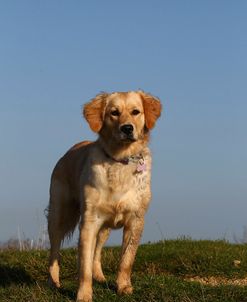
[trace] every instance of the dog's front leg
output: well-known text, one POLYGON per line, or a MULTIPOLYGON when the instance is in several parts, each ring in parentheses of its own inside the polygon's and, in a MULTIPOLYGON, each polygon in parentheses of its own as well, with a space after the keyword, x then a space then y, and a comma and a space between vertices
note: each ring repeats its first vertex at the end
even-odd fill
POLYGON ((117 280, 118 294, 131 294, 133 290, 131 283, 131 272, 135 257, 143 229, 144 225, 144 217, 136 217, 131 221, 129 222, 127 226, 124 227, 123 240, 122 249, 122 253, 117 280))
POLYGON ((92 215, 88 215, 88 213, 85 213, 84 220, 81 224, 80 228, 79 251, 79 287, 77 295, 77 302, 92 302, 92 278, 93 258, 95 249, 96 241, 96 237, 98 233, 100 227, 97 222, 97 218, 92 215))

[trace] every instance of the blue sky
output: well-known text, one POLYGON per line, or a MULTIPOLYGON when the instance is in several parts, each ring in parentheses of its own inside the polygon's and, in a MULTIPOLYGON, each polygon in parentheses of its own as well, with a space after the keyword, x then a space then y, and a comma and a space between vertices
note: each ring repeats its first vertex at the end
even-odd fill
MULTIPOLYGON (((154 158, 153 171, 153 200, 148 213, 143 241, 151 241, 185 235, 195 238, 232 238, 232 233, 241 236, 242 228, 247 225, 247 163, 246 159, 247 149, 246 131, 247 127, 247 92, 246 88, 247 74, 246 1, 181 1, 20 1, 0 2, 0 133, 1 142, 0 183, 0 240, 16 237, 18 226, 26 236, 34 239, 45 222, 43 210, 47 206, 50 174, 56 162, 70 146, 79 141, 96 138, 81 116, 81 106, 100 91, 122 91, 142 89, 152 93, 162 100, 164 112, 152 134, 151 146, 154 158)), ((114 233, 109 243, 120 243, 119 231, 114 233)))

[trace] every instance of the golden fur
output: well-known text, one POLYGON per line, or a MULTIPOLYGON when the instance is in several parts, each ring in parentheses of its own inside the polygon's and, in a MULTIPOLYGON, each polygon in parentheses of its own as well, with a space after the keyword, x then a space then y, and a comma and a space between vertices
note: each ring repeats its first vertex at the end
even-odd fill
POLYGON ((92 301, 92 278, 101 281, 105 280, 101 265, 101 250, 110 233, 110 229, 123 227, 123 240, 121 257, 117 279, 118 294, 132 294, 131 271, 137 249, 144 225, 144 216, 151 198, 150 184, 151 170, 151 156, 148 147, 149 134, 161 112, 161 104, 158 99, 142 91, 134 92, 118 92, 110 94, 104 93, 98 95, 84 106, 83 113, 91 129, 99 134, 97 141, 93 142, 82 142, 72 147, 58 162, 52 174, 50 189, 50 201, 48 209, 48 228, 51 246, 49 271, 51 283, 56 287, 60 287, 59 276, 59 250, 61 243, 65 236, 71 234, 80 220, 79 257, 79 287, 76 300, 86 302, 92 301))

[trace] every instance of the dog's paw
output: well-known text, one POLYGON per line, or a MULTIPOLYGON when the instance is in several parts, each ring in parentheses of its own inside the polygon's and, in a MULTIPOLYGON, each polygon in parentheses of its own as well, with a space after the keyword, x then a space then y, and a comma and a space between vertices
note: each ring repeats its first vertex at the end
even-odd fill
POLYGON ((104 275, 99 273, 99 272, 95 273, 93 275, 94 280, 98 282, 102 283, 106 282, 106 279, 104 275))
POLYGON ((77 298, 76 302, 92 302, 92 296, 86 295, 85 296, 78 298, 80 299, 77 298))
POLYGON ((49 278, 47 284, 48 282, 48 286, 52 288, 60 288, 61 286, 60 282, 58 280, 57 282, 53 280, 51 279, 53 278, 49 278))
POLYGON ((104 275, 102 270, 101 263, 98 261, 94 261, 93 268, 93 279, 99 282, 101 282, 101 283, 106 281, 106 279, 104 275))
POLYGON ((77 298, 76 302, 92 302, 92 290, 79 289, 78 293, 77 294, 77 298))
POLYGON ((128 295, 133 293, 133 287, 130 285, 125 285, 127 286, 119 287, 118 290, 119 291, 117 291, 119 295, 123 295, 127 294, 128 295))

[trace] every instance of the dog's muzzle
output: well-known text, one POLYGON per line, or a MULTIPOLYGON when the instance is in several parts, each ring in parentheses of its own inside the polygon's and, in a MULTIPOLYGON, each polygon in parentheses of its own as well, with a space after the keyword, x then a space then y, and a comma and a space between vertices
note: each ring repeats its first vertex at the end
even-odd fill
POLYGON ((129 142, 136 141, 135 137, 134 136, 134 129, 133 125, 129 124, 125 124, 121 126, 120 125, 121 140, 129 142))
POLYGON ((124 124, 126 125, 122 125, 120 128, 120 131, 126 135, 127 136, 133 136, 133 132, 134 128, 131 124, 124 124))

